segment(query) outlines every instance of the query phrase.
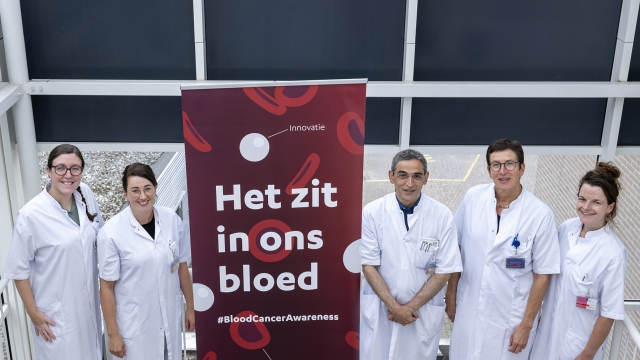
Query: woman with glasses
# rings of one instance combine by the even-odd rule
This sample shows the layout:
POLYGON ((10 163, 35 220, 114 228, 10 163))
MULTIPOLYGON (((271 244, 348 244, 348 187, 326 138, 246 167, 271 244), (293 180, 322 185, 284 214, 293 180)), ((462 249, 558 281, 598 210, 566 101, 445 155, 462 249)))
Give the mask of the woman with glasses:
POLYGON ((181 318, 183 311, 183 293, 187 303, 185 318, 186 330, 194 330, 195 321, 192 285, 187 263, 191 255, 182 220, 171 209, 155 205, 157 183, 153 171, 148 165, 135 163, 125 168, 122 179, 125 197, 130 205, 108 221, 98 235, 98 254, 100 270, 101 302, 109 340, 108 345, 110 353, 120 358, 140 360, 147 359, 181 359, 181 318))
POLYGON ((47 160, 46 171, 50 181, 42 192, 27 203, 19 212, 15 222, 13 236, 3 277, 13 279, 31 320, 36 357, 40 359, 102 359, 101 346, 101 325, 99 313, 96 254, 95 248, 97 232, 103 223, 94 195, 88 186, 81 182, 85 162, 79 148, 68 144, 62 144, 52 149, 47 160))
POLYGON ((595 169, 586 173, 579 183, 576 210, 578 217, 565 221, 559 229, 559 236, 561 259, 561 274, 553 275, 543 304, 541 321, 530 359, 538 360, 561 359, 579 360, 604 359, 604 343, 615 320, 622 320, 624 316, 624 283, 627 265, 628 252, 613 230, 614 220, 616 215, 620 170, 611 164, 600 162, 595 169))

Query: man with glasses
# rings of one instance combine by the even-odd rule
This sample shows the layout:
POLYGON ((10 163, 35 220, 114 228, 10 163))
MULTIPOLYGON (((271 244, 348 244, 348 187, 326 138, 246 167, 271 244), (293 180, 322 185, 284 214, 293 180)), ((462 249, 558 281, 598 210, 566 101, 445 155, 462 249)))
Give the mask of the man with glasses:
POLYGON ((494 183, 472 187, 466 194, 455 216, 463 262, 464 272, 453 274, 448 284, 446 295, 447 314, 454 323, 450 348, 450 360, 473 359, 528 359, 531 346, 527 346, 534 339, 538 321, 538 314, 551 274, 559 273, 560 267, 559 248, 554 214, 546 205, 522 187, 520 180, 525 170, 524 153, 520 142, 505 139, 495 140, 488 148, 486 155, 488 174, 494 183))
POLYGON ((360 250, 362 269, 365 279, 361 295, 360 358, 368 360, 385 359, 436 359, 438 350, 439 338, 444 316, 443 288, 451 273, 462 271, 460 255, 457 246, 457 235, 452 213, 446 206, 421 193, 421 189, 428 182, 427 162, 421 153, 409 149, 400 152, 393 157, 389 178, 396 191, 368 204, 363 209, 361 246, 360 250))

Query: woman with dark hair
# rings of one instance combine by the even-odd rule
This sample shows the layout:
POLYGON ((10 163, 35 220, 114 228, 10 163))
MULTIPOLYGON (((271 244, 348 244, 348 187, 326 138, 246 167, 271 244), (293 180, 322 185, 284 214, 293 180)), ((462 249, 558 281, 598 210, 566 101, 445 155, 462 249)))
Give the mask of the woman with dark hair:
POLYGON ((186 330, 193 330, 195 322, 192 284, 187 264, 191 256, 190 247, 181 219, 169 208, 154 205, 156 196, 157 183, 153 171, 148 165, 135 163, 125 168, 122 179, 125 197, 130 205, 108 221, 98 235, 98 254, 100 270, 101 302, 109 340, 109 352, 117 357, 137 360, 152 359, 166 359, 175 360, 181 358, 181 317, 183 306, 183 293, 187 303, 185 318, 186 330))
POLYGON ((19 212, 16 219, 11 245, 3 277, 13 279, 33 325, 35 351, 37 359, 102 359, 101 346, 101 323, 99 313, 96 254, 95 246, 97 233, 103 222, 94 196, 89 187, 81 182, 85 162, 78 147, 64 143, 54 148, 49 154, 46 169, 50 182, 43 191, 27 203, 19 212))
POLYGON ((552 277, 543 305, 539 329, 532 350, 530 359, 539 360, 562 359, 579 360, 604 359, 604 343, 615 320, 622 320, 624 316, 624 282, 626 274, 628 252, 612 229, 616 215, 620 170, 611 164, 600 162, 595 169, 586 173, 580 181, 576 207, 578 217, 565 221, 559 229, 559 237, 561 257, 561 273, 552 277))

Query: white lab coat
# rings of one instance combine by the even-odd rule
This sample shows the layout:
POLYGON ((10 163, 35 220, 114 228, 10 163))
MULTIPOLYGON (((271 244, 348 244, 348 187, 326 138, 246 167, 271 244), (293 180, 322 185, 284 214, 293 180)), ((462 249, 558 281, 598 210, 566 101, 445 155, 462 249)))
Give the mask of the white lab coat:
MULTIPOLYGON (((430 277, 426 270, 431 263, 436 265, 435 273, 442 274, 460 272, 462 268, 457 242, 456 230, 451 211, 444 205, 422 194, 413 214, 408 215, 409 232, 406 228, 403 213, 400 209, 394 192, 370 203, 363 208, 361 250, 361 264, 379 266, 378 270, 385 281, 392 296, 401 304, 407 303, 419 292, 430 277), (432 247, 429 252, 420 251, 421 238, 430 238, 439 240, 439 248, 432 247)), ((363 280, 364 286, 361 293, 360 358, 364 360, 391 359, 397 360, 436 359, 440 334, 444 316, 443 289, 430 301, 418 310, 419 317, 415 322, 405 326, 392 322, 387 317, 387 307, 373 291, 369 284, 363 280)))
MULTIPOLYGON (((540 360, 575 359, 585 347, 592 333, 595 323, 599 316, 620 320, 624 319, 624 286, 628 257, 627 249, 608 225, 596 231, 587 232, 585 239, 578 239, 583 225, 578 217, 564 222, 559 229, 560 249, 562 264, 561 273, 552 277, 543 305, 542 316, 537 336, 533 345, 531 360, 540 360), (590 298, 599 300, 594 311, 576 307, 577 296, 585 297, 589 291, 590 298)), ((597 360, 604 358, 604 343, 593 358, 597 360)))
MULTIPOLYGON (((2 277, 17 280, 29 279, 36 306, 42 312, 50 318, 56 325, 50 327, 57 339, 50 343, 45 341, 42 336, 33 336, 36 355, 37 359, 102 359, 101 348, 101 322, 100 317, 95 244, 97 232, 103 224, 94 195, 88 186, 81 183, 80 186, 91 214, 98 214, 93 223, 87 218, 85 207, 78 192, 73 193, 78 211, 80 226, 75 223, 61 206, 45 189, 25 205, 19 212, 16 218, 12 240, 7 261, 2 277)), ((31 328, 35 335, 33 325, 30 321, 31 328)))
MULTIPOLYGON (((456 316, 451 338, 450 355, 451 360, 476 359, 505 360, 510 359, 528 359, 531 345, 518 354, 508 352, 510 337, 523 318, 534 278, 533 273, 544 274, 558 273, 560 269, 560 257, 554 215, 548 207, 524 188, 518 198, 511 203, 509 208, 502 211, 498 234, 494 184, 474 186, 466 194, 454 217, 457 226, 464 270, 459 281, 457 292, 456 316), (506 257, 525 258, 525 269, 506 268, 506 257), (521 244, 516 257, 512 240, 517 235, 521 244)), ((529 343, 533 342, 537 327, 537 317, 529 336, 529 343)))
POLYGON ((116 307, 116 318, 118 330, 124 341, 127 355, 124 359, 145 360, 156 360, 164 358, 164 340, 166 336, 169 359, 181 359, 181 328, 183 299, 177 270, 173 272, 171 266, 175 256, 179 258, 180 263, 189 261, 191 255, 189 242, 185 235, 183 223, 176 213, 167 207, 154 206, 155 234, 155 241, 137 221, 128 207, 116 215, 107 222, 98 235, 98 255, 101 279, 115 282, 114 290, 116 307))

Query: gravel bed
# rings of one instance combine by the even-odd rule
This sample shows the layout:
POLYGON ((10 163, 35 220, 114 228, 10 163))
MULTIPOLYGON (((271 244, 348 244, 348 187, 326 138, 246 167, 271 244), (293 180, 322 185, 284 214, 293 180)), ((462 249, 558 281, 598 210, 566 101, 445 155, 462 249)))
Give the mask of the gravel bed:
MULTIPOLYGON (((115 214, 119 212, 125 202, 122 186, 122 174, 126 165, 136 162, 145 163, 149 165, 155 163, 162 154, 162 152, 118 152, 88 151, 82 153, 85 161, 85 168, 82 175, 82 181, 92 189, 96 196, 103 217, 105 221, 115 214)), ((46 172, 46 164, 49 152, 39 152, 39 163, 41 171, 41 183, 42 189, 49 181, 46 172)))

